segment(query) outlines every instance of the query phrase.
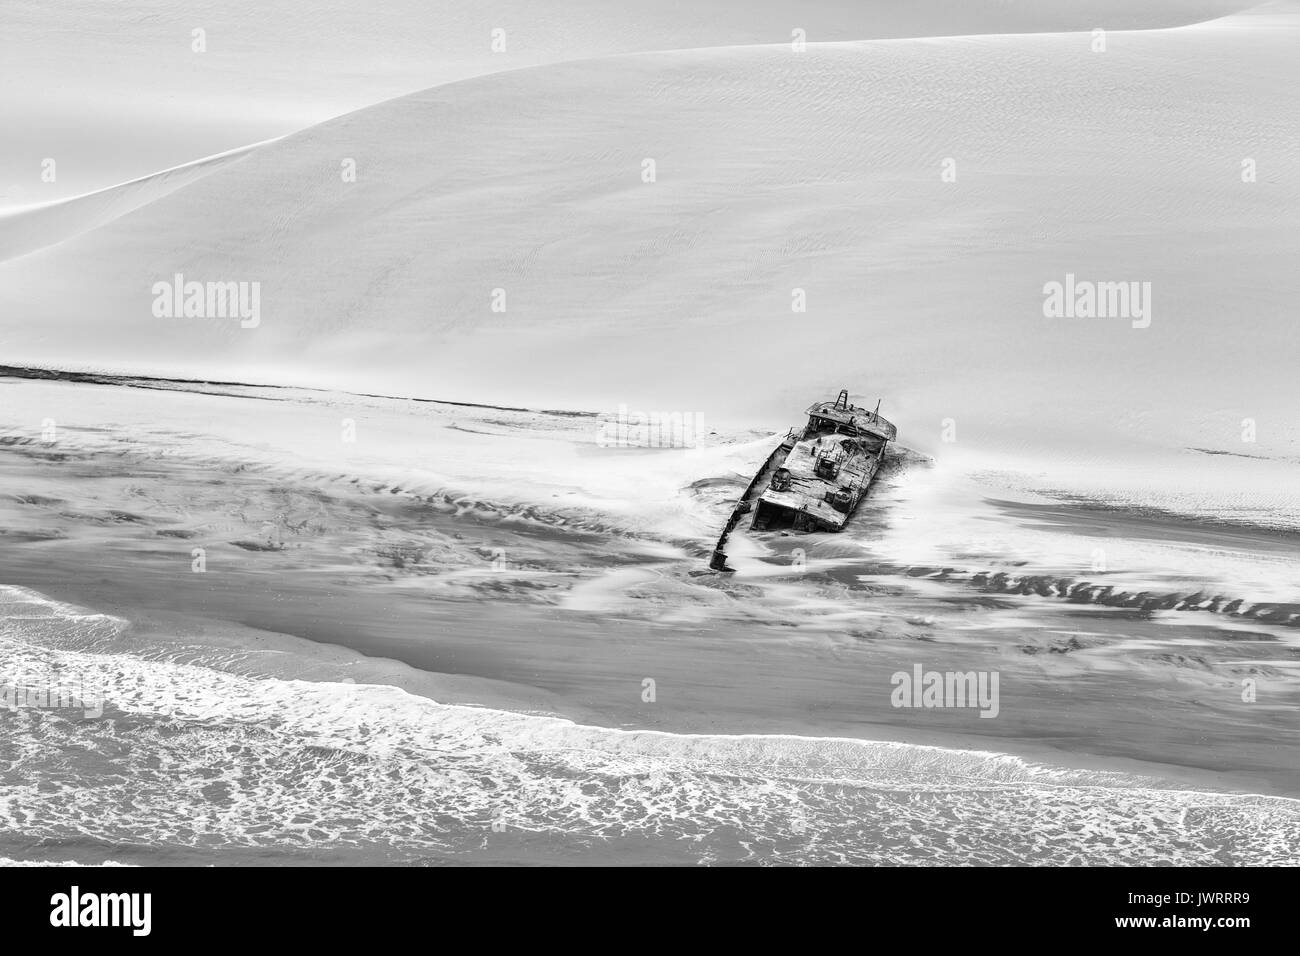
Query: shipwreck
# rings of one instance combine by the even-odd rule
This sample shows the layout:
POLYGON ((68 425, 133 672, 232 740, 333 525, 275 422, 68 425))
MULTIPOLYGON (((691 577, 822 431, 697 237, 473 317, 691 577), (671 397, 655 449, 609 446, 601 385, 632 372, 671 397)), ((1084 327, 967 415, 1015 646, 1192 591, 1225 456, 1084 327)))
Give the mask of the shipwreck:
POLYGON ((748 515, 751 531, 840 532, 868 492, 884 458, 887 445, 896 437, 896 426, 879 416, 879 401, 874 411, 850 404, 847 390, 841 390, 837 399, 814 404, 807 410, 808 421, 802 430, 792 429, 764 462, 736 504, 711 556, 710 567, 718 571, 732 571, 727 565, 726 541, 748 515))

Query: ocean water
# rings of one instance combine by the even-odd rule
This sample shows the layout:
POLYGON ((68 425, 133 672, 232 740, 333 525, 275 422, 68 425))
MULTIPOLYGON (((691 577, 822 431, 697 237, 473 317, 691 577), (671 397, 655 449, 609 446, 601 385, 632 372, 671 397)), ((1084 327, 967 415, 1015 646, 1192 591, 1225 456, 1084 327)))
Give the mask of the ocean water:
POLYGON ((31 590, 0 586, 0 684, 7 688, 63 687, 76 699, 58 705, 12 691, 0 718, 0 858, 12 862, 147 863, 409 863, 956 864, 1269 864, 1300 863, 1300 800, 1180 789, 1153 777, 1038 765, 1004 754, 835 738, 693 735, 602 729, 558 718, 439 703, 386 686, 301 681, 232 673, 229 649, 189 652, 184 663, 140 653, 105 652, 128 622, 51 600, 31 590))

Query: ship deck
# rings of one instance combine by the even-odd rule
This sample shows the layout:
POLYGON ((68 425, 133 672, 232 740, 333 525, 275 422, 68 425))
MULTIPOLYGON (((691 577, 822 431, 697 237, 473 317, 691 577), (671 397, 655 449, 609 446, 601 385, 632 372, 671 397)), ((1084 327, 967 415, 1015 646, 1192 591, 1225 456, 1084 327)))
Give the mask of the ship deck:
POLYGON ((769 487, 759 497, 760 502, 797 512, 803 511, 834 530, 841 528, 850 516, 835 509, 825 499, 826 494, 848 484, 864 491, 878 466, 879 458, 874 455, 848 456, 841 469, 838 481, 829 481, 815 475, 815 464, 830 444, 840 445, 850 440, 848 436, 824 435, 796 443, 782 465, 790 473, 791 481, 789 491, 778 491, 769 487))
POLYGON ((855 431, 864 435, 869 435, 887 442, 896 438, 896 429, 894 425, 880 416, 875 412, 850 405, 843 406, 835 402, 821 402, 810 406, 807 411, 811 421, 820 420, 828 425, 839 426, 840 430, 855 431))

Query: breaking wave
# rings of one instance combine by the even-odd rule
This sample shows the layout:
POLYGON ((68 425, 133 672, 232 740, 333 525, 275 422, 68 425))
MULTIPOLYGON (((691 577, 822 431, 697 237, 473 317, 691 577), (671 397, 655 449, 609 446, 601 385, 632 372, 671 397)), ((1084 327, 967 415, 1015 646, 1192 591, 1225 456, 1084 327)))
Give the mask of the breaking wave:
POLYGON ((1048 767, 1005 754, 847 739, 759 735, 686 735, 581 726, 562 718, 441 704, 388 686, 298 681, 233 674, 203 663, 149 659, 118 650, 129 623, 60 603, 28 590, 0 586, 0 684, 74 681, 86 697, 102 692, 102 716, 90 717, 81 709, 21 706, 0 713, 7 726, 0 748, 0 858, 49 860, 55 847, 82 861, 177 859, 218 861, 250 850, 317 860, 338 856, 400 862, 520 858, 547 860, 696 862, 923 864, 1268 864, 1300 862, 1300 800, 1176 788, 1153 776, 1048 767))

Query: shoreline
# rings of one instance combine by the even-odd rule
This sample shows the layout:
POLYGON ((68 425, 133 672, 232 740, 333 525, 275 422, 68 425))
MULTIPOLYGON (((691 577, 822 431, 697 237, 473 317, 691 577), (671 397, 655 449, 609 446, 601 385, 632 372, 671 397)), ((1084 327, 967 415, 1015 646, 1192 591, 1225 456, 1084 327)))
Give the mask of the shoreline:
MULTIPOLYGON (((522 487, 523 500, 503 503, 488 490, 448 502, 425 491, 418 475, 382 481, 383 459, 361 459, 344 474, 271 466, 292 426, 322 418, 336 443, 339 408, 297 407, 258 433, 210 454, 199 422, 159 417, 160 392, 144 392, 112 408, 193 431, 88 428, 55 444, 10 444, 0 455, 0 581, 131 621, 128 650, 181 651, 188 640, 249 655, 273 677, 381 683, 442 703, 564 718, 583 726, 650 733, 840 739, 1005 754, 1048 766, 1151 776, 1207 791, 1300 797, 1300 742, 1293 696, 1294 629, 1212 615, 1081 604, 1032 594, 994 593, 937 576, 911 574, 919 565, 890 552, 918 535, 907 521, 1003 523, 970 542, 968 566, 1024 574, 1023 555, 998 549, 1001 534, 1021 543, 1025 528, 1050 522, 1080 552, 1054 551, 1027 572, 1068 577, 1063 561, 1087 560, 1097 517, 1068 508, 919 500, 892 484, 872 495, 857 529, 832 539, 808 538, 807 574, 781 560, 795 539, 773 539, 760 569, 726 579, 696 574, 703 561, 677 536, 626 533, 637 514, 598 510, 577 522, 566 495, 598 503, 597 494, 561 482, 522 487), (891 673, 925 669, 1001 672, 1003 702, 998 720, 980 720, 974 711, 896 709, 890 706, 891 673), (1264 687, 1259 705, 1242 706, 1236 685, 1249 676, 1264 687), (208 573, 191 573, 191 550, 204 547, 208 573), (657 700, 642 701, 643 680, 656 680, 657 700)), ((519 434, 532 441, 531 424, 494 422, 493 434, 421 430, 430 447, 455 434, 438 467, 468 472, 484 448, 493 464, 509 460, 519 434)), ((705 492, 678 493, 708 523, 729 503, 706 482, 705 492)), ((187 409, 238 397, 174 396, 187 409)), ((556 432, 556 454, 572 455, 573 432, 556 432)), ((1122 515, 1109 514, 1107 535, 1128 531, 1122 515)), ((34 389, 66 389, 69 399, 87 386, 32 384, 34 389)), ((1160 538, 1160 528, 1144 520, 1140 534, 1160 538)), ((620 468, 643 460, 622 454, 620 468)))
MULTIPOLYGON (((737 730, 706 727, 711 716, 697 712, 675 713, 659 725, 614 722, 606 714, 513 681, 424 671, 395 659, 370 656, 354 647, 222 621, 119 605, 110 612, 83 603, 79 594, 57 594, 20 584, 42 596, 96 615, 106 613, 129 622, 128 639, 150 639, 149 652, 156 655, 165 649, 158 639, 175 642, 178 648, 193 648, 197 642, 206 649, 235 649, 250 655, 241 666, 221 666, 211 661, 189 661, 183 653, 164 658, 248 677, 395 688, 409 695, 439 705, 566 721, 581 730, 698 741, 721 740, 893 746, 983 758, 1011 758, 1045 771, 1114 774, 1151 781, 1138 789, 1275 798, 1300 802, 1300 793, 1255 774, 1240 776, 1230 769, 1191 766, 1123 756, 1062 749, 1031 737, 996 738, 943 730, 928 731, 891 724, 865 724, 846 732, 789 717, 776 718, 773 728, 737 730)), ((1113 789, 1116 783, 1072 784, 1068 786, 1113 789)), ((1035 786, 1066 786, 1041 779, 1035 786)), ((0 579, 0 587, 15 587, 0 579)))

